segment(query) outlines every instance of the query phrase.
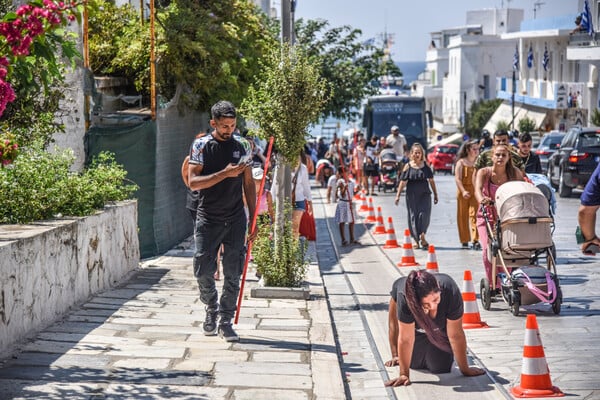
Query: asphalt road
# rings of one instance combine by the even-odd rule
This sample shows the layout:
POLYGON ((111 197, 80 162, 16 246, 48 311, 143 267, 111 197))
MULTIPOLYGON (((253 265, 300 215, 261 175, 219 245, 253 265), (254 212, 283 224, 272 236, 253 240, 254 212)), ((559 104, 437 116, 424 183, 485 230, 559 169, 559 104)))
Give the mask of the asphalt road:
MULTIPOLYGON (((549 305, 542 303, 521 308, 519 316, 513 316, 504 302, 493 302, 490 311, 483 310, 477 293, 480 317, 490 325, 489 329, 466 330, 472 361, 486 368, 488 376, 464 379, 457 371, 437 376, 412 371, 413 386, 408 389, 402 388, 387 391, 387 398, 423 398, 424 392, 431 398, 491 399, 509 398, 509 388, 520 380, 526 315, 533 312, 536 316, 553 384, 571 398, 600 399, 600 383, 597 377, 600 367, 598 344, 600 340, 600 286, 598 279, 599 260, 594 257, 583 257, 576 246, 574 233, 577 222, 578 195, 568 199, 558 199, 553 237, 557 250, 557 268, 564 299, 560 315, 555 315, 549 305), (419 391, 425 386, 427 391, 419 391)), ((367 337, 374 370, 378 371, 383 381, 397 373, 397 369, 382 367, 382 363, 390 357, 387 333, 387 306, 389 299, 389 291, 394 280, 409 273, 412 267, 396 267, 402 256, 402 249, 382 249, 387 236, 373 234, 374 224, 364 224, 360 218, 355 229, 362 246, 342 247, 337 245, 339 260, 356 308, 361 312, 363 332, 367 337)), ((429 243, 435 245, 440 272, 449 273, 462 288, 465 269, 472 270, 476 293, 479 291, 479 281, 484 275, 480 251, 460 249, 455 219, 455 185, 452 175, 435 175, 440 201, 433 208, 430 227, 427 236, 429 243)), ((386 226, 388 217, 392 217, 398 242, 401 246, 406 225, 406 209, 403 195, 398 207, 394 205, 394 193, 381 193, 372 197, 375 208, 380 207, 386 226)), ((323 204, 323 211, 327 216, 327 225, 335 243, 340 243, 338 230, 333 221, 335 205, 323 204)), ((352 393, 369 386, 355 371, 348 384, 352 393)), ((414 249, 415 257, 424 269, 427 259, 427 251, 414 249)), ((343 351, 345 341, 352 340, 343 331, 338 337, 343 351)), ((346 314, 337 316, 334 308, 333 317, 337 325, 346 314)), ((317 195, 326 195, 322 189, 317 195)), ((331 301, 335 305, 335 296, 331 301)))

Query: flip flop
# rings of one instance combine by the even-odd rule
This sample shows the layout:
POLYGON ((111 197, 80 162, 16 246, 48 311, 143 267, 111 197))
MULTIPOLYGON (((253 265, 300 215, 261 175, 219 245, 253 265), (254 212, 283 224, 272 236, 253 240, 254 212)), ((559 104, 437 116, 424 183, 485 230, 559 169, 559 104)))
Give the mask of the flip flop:
POLYGON ((358 242, 360 241, 354 240, 349 243, 355 245, 359 245, 362 243, 358 242))
POLYGON ((345 240, 341 242, 342 246, 347 246, 348 245, 348 241, 345 240))

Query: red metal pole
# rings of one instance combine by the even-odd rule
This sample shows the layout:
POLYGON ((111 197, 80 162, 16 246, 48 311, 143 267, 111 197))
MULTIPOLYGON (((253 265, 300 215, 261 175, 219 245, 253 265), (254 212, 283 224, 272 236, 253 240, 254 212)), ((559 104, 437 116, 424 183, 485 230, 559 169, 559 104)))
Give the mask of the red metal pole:
MULTIPOLYGON (((254 232, 256 225, 259 208, 260 209, 262 194, 264 187, 268 169, 270 164, 270 160, 274 139, 274 137, 270 137, 268 147, 263 176, 260 186, 258 194, 257 202, 252 220, 251 228, 249 233, 254 232)), ((234 324, 238 323, 246 278, 247 270, 251 253, 253 242, 249 241, 247 244, 247 251, 238 298, 237 307, 234 324)))

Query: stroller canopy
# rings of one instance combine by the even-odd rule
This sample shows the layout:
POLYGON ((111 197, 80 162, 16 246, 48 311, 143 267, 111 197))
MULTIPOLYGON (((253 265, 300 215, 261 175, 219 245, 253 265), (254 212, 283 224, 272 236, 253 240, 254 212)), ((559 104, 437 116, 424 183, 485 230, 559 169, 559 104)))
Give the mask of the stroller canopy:
POLYGON ((497 189, 495 203, 500 221, 510 220, 514 218, 535 217, 550 217, 548 200, 544 194, 535 186, 527 182, 519 181, 511 181, 503 184, 497 189))

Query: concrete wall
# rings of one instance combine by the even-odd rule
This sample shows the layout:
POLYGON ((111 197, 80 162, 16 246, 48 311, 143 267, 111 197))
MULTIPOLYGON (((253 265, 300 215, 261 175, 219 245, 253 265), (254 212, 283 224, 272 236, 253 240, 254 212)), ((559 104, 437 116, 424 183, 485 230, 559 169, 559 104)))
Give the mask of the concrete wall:
POLYGON ((15 343, 47 326, 62 316, 71 307, 84 301, 94 294, 114 286, 139 265, 139 248, 137 232, 137 201, 127 201, 106 208, 94 215, 80 218, 45 221, 29 225, 0 225, 0 355, 4 356, 13 352, 15 343))

